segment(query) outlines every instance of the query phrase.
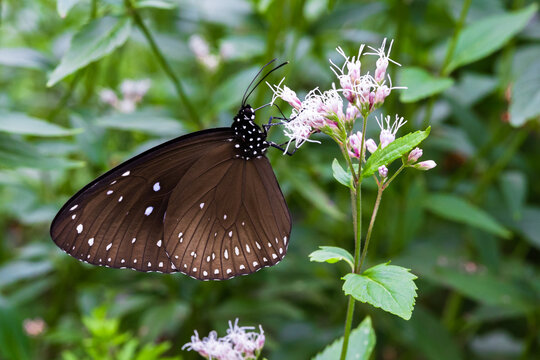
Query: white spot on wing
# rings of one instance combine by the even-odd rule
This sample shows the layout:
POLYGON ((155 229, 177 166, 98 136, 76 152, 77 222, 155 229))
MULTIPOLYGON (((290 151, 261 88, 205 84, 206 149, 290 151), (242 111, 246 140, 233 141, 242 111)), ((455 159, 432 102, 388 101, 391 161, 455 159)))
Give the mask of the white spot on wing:
POLYGON ((70 208, 70 211, 76 210, 75 209, 79 206, 77 205, 79 204, 75 205, 74 206, 70 208))
POLYGON ((204 202, 201 202, 199 206, 200 206, 200 207, 202 210, 205 204, 204 202))
POLYGON ((147 266, 150 267, 151 267, 151 261, 150 263, 149 261, 147 266))
POLYGON ((154 207, 150 206, 146 208, 145 211, 145 215, 147 216, 151 214, 153 210, 153 208, 154 207))
POLYGON ((274 259, 278 258, 277 257, 277 256, 274 252, 272 255, 273 260, 274 259))
POLYGON ((158 241, 156 244, 158 247, 161 247, 162 243, 162 240, 161 239, 159 240, 158 241))
POLYGON ((160 190, 160 184, 161 183, 157 182, 153 185, 153 190, 156 192, 160 190))
POLYGON ((123 196, 120 196, 118 200, 118 202, 121 202, 123 200, 123 196))
POLYGON ((239 255, 239 249, 236 245, 235 247, 235 253, 238 257, 239 255))
POLYGON ((227 271, 227 274, 229 274, 233 271, 231 269, 227 269, 226 273, 227 271))
POLYGON ((286 235, 283 239, 285 246, 287 243, 287 237, 286 235))
POLYGON ((227 219, 227 215, 225 214, 224 213, 223 219, 226 220, 227 219))
POLYGON ((229 237, 232 237, 233 232, 231 231, 228 233, 229 237))
POLYGON ((79 224, 76 229, 78 234, 82 233, 83 229, 83 225, 81 224, 79 224))
POLYGON ((73 214, 72 217, 73 221, 76 217, 76 214, 73 214))
POLYGON ((136 242, 136 238, 133 238, 131 242, 132 244, 136 242))
POLYGON ((215 269, 214 271, 214 275, 215 273, 216 275, 219 274, 219 269, 215 269))
POLYGON ((203 275, 206 276, 208 275, 208 272, 207 271, 203 271, 203 275))
POLYGON ((163 266, 163 262, 159 262, 158 267, 162 268, 163 266))
POLYGON ((228 251, 226 248, 224 251, 224 255, 225 259, 226 259, 230 258, 228 256, 228 251))
POLYGON ((240 270, 244 270, 245 268, 245 267, 242 263, 239 267, 240 270))
POLYGON ((250 248, 248 244, 246 244, 245 247, 247 252, 250 253, 250 248))
POLYGON ((94 242, 94 238, 90 238, 88 241, 89 246, 93 246, 94 242))
POLYGON ((126 172, 122 174, 122 176, 126 176, 130 175, 130 171, 126 171, 126 172))
POLYGON ((255 243, 258 249, 261 250, 261 246, 256 240, 255 243))
POLYGON ((110 249, 112 246, 112 242, 108 244, 106 248, 106 251, 110 250, 110 249))
POLYGON ((258 266, 258 262, 256 261, 254 261, 253 264, 254 267, 257 267, 258 266))
POLYGON ((113 193, 113 190, 108 190, 107 193, 107 195, 109 195, 113 193))

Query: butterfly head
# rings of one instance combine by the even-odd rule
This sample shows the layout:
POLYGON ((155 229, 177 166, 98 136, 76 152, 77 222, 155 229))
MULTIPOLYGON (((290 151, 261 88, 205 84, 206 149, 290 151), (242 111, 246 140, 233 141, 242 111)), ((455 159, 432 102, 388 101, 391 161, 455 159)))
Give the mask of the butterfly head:
POLYGON ((237 157, 248 160, 252 158, 258 158, 264 156, 269 145, 266 139, 266 134, 255 122, 255 113, 252 107, 248 104, 243 105, 235 117, 232 126, 235 136, 235 147, 237 150, 237 157))

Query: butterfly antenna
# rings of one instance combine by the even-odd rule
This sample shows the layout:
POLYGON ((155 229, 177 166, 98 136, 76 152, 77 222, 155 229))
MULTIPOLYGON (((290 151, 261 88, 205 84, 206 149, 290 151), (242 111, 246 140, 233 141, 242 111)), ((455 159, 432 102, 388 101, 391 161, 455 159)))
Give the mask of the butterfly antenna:
POLYGON ((246 89, 242 99, 242 106, 244 106, 247 99, 246 95, 248 92, 251 86, 254 82, 267 66, 276 61, 276 58, 274 58, 263 66, 261 68, 258 72, 254 77, 246 89))
MULTIPOLYGON (((264 75, 253 87, 249 93, 243 99, 242 105, 244 106, 246 101, 249 97, 262 81, 264 81, 271 73, 288 64, 289 62, 287 61, 275 67, 264 75)), ((265 65, 265 67, 275 60, 275 59, 265 65)), ((259 73, 260 74, 264 68, 264 66, 259 73)))

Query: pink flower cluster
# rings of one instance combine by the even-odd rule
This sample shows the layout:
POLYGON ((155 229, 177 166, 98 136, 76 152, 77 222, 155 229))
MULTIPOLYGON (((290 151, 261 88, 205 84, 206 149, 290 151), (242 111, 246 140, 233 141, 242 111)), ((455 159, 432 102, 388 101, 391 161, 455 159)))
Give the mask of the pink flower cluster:
POLYGON ((150 79, 134 80, 127 79, 122 82, 120 86, 120 91, 123 97, 119 98, 113 90, 109 89, 103 89, 99 94, 101 101, 110 105, 121 113, 131 113, 135 111, 137 105, 142 99, 149 89, 151 84, 150 79))
POLYGON ((225 337, 219 339, 216 331, 211 331, 208 336, 201 340, 196 330, 191 338, 191 342, 185 344, 181 349, 193 350, 197 352, 202 356, 208 359, 223 360, 235 360, 256 359, 263 347, 265 342, 264 330, 259 325, 260 333, 252 332, 247 332, 255 327, 242 327, 238 326, 238 319, 233 323, 229 320, 229 328, 225 337))
POLYGON ((348 57, 341 48, 337 48, 338 53, 344 57, 344 64, 340 67, 331 61, 331 68, 337 77, 341 88, 336 88, 334 84, 332 89, 322 92, 317 88, 309 92, 302 102, 294 91, 282 84, 284 79, 277 85, 268 84, 274 93, 272 100, 272 105, 279 97, 293 107, 290 119, 284 126, 284 133, 290 139, 288 147, 293 141, 297 148, 307 141, 314 141, 308 139, 313 133, 322 132, 339 139, 336 135, 342 130, 348 133, 352 128, 355 121, 360 115, 364 116, 380 106, 393 89, 400 89, 404 87, 392 87, 390 76, 385 73, 390 62, 400 65, 389 58, 392 42, 386 52, 386 38, 379 49, 370 48, 375 52, 365 54, 379 56, 374 77, 368 73, 362 75, 360 58, 365 45, 361 46, 357 57, 348 57), (348 101, 345 112, 343 97, 348 101), (385 76, 387 77, 389 85, 386 84, 385 76))

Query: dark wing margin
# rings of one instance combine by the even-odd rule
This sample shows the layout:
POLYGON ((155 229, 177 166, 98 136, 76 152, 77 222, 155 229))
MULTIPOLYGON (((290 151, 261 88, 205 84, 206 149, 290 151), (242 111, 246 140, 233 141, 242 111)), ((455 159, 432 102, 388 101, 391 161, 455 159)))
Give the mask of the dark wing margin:
POLYGON ((53 240, 62 250, 80 260, 91 264, 119 268, 129 268, 141 271, 156 271, 168 273, 177 271, 166 251, 164 231, 164 221, 171 193, 192 166, 214 148, 229 145, 233 135, 230 128, 219 128, 192 133, 172 140, 149 150, 121 164, 98 178, 83 188, 66 203, 56 216, 51 225, 50 233, 53 240))

